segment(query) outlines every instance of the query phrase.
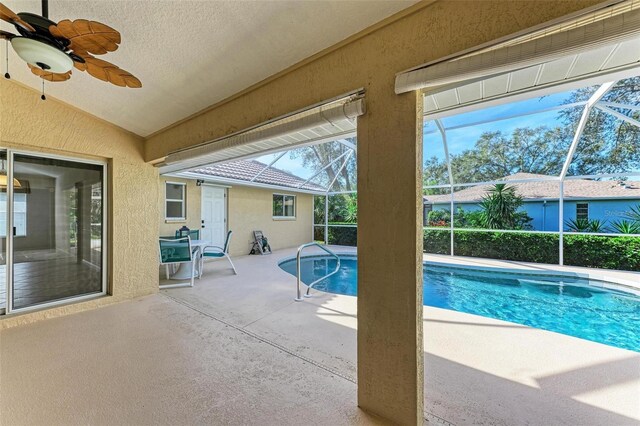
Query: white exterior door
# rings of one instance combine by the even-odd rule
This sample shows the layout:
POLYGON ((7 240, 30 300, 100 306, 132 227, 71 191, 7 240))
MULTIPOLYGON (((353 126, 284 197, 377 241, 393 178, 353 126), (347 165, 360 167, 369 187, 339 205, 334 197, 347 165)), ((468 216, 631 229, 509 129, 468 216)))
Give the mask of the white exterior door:
POLYGON ((201 230, 201 239, 209 241, 214 245, 223 247, 226 235, 226 210, 225 199, 226 189, 203 185, 201 188, 201 217, 202 221, 201 230))

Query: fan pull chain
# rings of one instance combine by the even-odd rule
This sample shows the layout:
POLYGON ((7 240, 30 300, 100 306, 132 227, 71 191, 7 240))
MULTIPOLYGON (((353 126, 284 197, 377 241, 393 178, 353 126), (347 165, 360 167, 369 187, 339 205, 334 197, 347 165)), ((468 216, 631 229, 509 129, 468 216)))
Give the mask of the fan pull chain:
POLYGON ((42 83, 42 93, 41 98, 43 101, 46 100, 45 91, 45 82, 43 78, 42 83))
POLYGON ((9 48, 8 50, 9 41, 7 40, 5 40, 6 66, 6 71, 4 75, 4 76, 6 79, 10 79, 11 77, 9 73, 9 48))

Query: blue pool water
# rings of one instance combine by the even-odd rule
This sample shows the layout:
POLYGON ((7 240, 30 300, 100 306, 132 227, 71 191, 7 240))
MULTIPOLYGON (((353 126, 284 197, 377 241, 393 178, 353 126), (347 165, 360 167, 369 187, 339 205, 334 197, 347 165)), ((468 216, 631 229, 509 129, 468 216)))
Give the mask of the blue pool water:
MULTIPOLYGON (((424 305, 453 310, 508 321, 598 342, 609 345, 640 352, 640 297, 624 291, 602 288, 602 283, 586 279, 562 276, 519 274, 502 272, 474 270, 431 264, 424 264, 424 305)), ((315 285, 315 289, 327 292, 355 296, 357 292, 357 258, 353 256, 341 256, 341 267, 339 272, 315 285)), ((308 284, 336 269, 336 260, 326 256, 304 257, 301 263, 302 281, 308 284)), ((281 262, 280 267, 295 276, 296 272, 296 263, 294 259, 281 262)))

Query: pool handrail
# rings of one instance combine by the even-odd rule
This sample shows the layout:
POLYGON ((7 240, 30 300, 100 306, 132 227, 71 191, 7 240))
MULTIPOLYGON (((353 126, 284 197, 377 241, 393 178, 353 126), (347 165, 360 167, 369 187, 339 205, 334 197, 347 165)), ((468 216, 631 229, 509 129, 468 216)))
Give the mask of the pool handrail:
POLYGON ((297 290, 297 297, 293 300, 298 301, 302 301, 303 299, 301 291, 301 254, 304 248, 312 246, 316 246, 323 250, 330 255, 334 257, 337 261, 336 269, 332 272, 314 281, 308 285, 307 291, 304 297, 311 297, 310 292, 311 288, 317 283, 333 275, 339 271, 340 267, 340 259, 334 252, 322 245, 316 242, 311 242, 302 245, 297 249, 296 264, 297 290))

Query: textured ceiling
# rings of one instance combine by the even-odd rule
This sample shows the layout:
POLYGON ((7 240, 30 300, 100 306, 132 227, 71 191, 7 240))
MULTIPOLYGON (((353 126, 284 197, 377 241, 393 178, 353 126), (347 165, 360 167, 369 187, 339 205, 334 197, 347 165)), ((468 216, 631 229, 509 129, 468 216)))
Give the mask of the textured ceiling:
MULTIPOLYGON (((323 1, 290 0, 286 1, 183 1, 119 0, 83 1, 49 0, 49 17, 54 21, 83 18, 100 21, 120 31, 122 35, 122 43, 117 51, 100 56, 137 76, 144 83, 141 89, 121 88, 95 79, 87 74, 74 69, 71 81, 46 84, 46 92, 52 96, 142 136, 146 136, 203 109, 280 71, 413 4, 416 0, 368 1, 359 0, 323 1)), ((37 89, 41 88, 41 80, 30 72, 23 61, 9 48, 10 71, 12 78, 37 89)), ((16 12, 41 13, 40 1, 22 0, 1 0, 4 4, 16 12)), ((0 21, 0 29, 16 32, 11 25, 0 21)), ((5 48, 1 46, 1 67, 4 74, 5 48)))

